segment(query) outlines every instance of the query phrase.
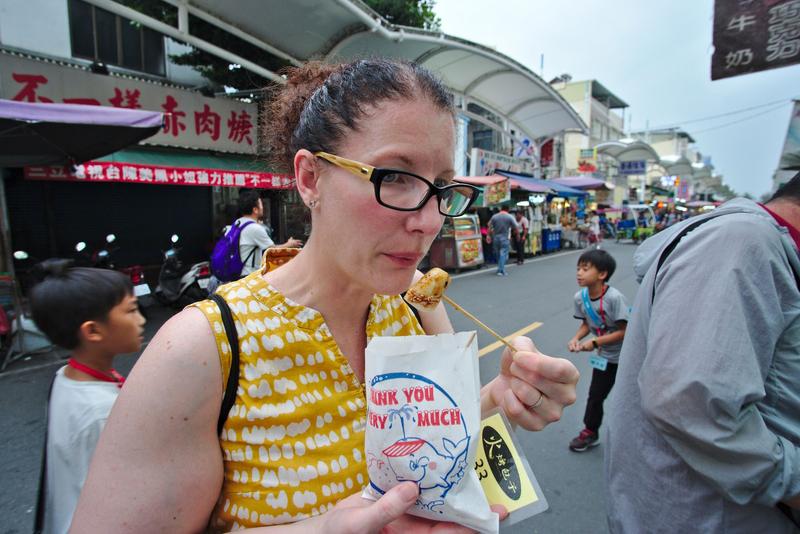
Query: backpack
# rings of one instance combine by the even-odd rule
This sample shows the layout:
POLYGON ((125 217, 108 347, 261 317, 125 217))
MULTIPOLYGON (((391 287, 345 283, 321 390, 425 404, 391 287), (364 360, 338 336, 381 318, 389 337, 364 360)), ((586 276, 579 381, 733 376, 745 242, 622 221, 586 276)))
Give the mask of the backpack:
POLYGON ((215 246, 210 258, 210 264, 212 273, 216 278, 222 282, 229 282, 239 279, 245 262, 255 253, 255 248, 244 262, 240 256, 240 248, 239 246, 240 236, 244 228, 253 223, 255 221, 249 221, 240 225, 237 220, 231 226, 227 233, 219 239, 215 246))

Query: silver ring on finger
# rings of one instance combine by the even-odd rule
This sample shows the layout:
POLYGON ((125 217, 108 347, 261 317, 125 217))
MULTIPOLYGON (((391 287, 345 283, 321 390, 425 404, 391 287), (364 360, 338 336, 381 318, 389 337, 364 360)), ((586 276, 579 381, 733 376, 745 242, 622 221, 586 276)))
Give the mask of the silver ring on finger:
POLYGON ((540 391, 540 396, 537 401, 532 404, 527 406, 528 409, 534 411, 543 403, 544 398, 544 394, 540 391))

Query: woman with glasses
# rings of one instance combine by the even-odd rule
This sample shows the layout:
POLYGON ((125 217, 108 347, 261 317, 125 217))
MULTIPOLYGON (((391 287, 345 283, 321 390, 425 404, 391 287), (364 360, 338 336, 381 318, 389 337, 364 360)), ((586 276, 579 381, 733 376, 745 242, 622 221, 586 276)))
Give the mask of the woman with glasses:
MULTIPOLYGON (((390 524, 397 531, 428 532, 435 524, 403 513, 416 501, 417 487, 411 483, 400 485, 372 504, 359 496, 368 479, 363 445, 366 410, 363 382, 365 348, 371 336, 433 334, 452 330, 443 308, 422 316, 422 326, 398 295, 409 287, 419 264, 447 216, 463 215, 478 194, 474 187, 453 182, 454 114, 450 95, 428 71, 409 63, 372 59, 341 65, 310 63, 289 72, 287 83, 274 94, 263 128, 274 163, 294 173, 299 194, 311 212, 312 230, 304 250, 282 267, 265 273, 260 271, 218 289, 232 311, 236 323, 240 361, 235 400, 219 432, 217 424, 231 363, 231 350, 218 307, 209 300, 186 309, 165 324, 134 367, 103 434, 73 523, 74 532, 224 531, 282 524, 280 532, 375 532, 390 524)), ((568 361, 540 354, 528 338, 517 338, 515 355, 504 353, 500 373, 480 391, 483 411, 501 407, 518 425, 535 431, 560 418, 563 407, 574 402, 578 372, 568 361)))

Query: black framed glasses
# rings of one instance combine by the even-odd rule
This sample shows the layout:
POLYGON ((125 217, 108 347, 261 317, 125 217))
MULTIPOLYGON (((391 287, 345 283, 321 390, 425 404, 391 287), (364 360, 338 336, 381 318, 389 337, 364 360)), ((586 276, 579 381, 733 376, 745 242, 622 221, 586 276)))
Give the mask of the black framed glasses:
POLYGON ((421 209, 431 197, 436 196, 438 201, 438 210, 442 215, 452 217, 463 215, 479 195, 480 189, 472 185, 456 183, 444 185, 436 185, 425 178, 405 171, 375 167, 320 151, 313 155, 373 183, 376 199, 379 204, 388 208, 400 211, 415 211, 421 209))

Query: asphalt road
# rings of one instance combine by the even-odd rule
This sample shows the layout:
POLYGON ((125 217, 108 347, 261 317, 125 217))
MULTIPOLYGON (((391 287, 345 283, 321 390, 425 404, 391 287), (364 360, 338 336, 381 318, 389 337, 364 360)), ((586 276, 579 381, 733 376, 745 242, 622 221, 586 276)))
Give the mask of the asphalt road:
MULTIPOLYGON (((455 277, 447 292, 450 297, 505 337, 538 321, 543 324, 527 334, 542 352, 549 355, 568 357, 582 374, 578 386, 578 401, 566 409, 561 420, 540 432, 519 431, 518 436, 536 477, 549 504, 547 511, 506 529, 502 533, 607 533, 603 476, 604 430, 601 426, 601 445, 582 453, 574 453, 568 449, 568 443, 583 427, 582 421, 591 374, 587 353, 572 354, 565 347, 579 325, 573 317, 573 296, 578 288, 575 281, 575 270, 580 251, 567 251, 529 260, 521 268, 510 264, 507 277, 496 277, 492 267, 455 277)), ((603 247, 613 255, 617 262, 617 271, 609 282, 624 294, 631 305, 638 289, 632 267, 634 244, 604 242, 603 247)), ((497 374, 501 349, 481 357, 481 378, 484 383, 497 374)), ((469 319, 451 310, 450 315, 456 330, 475 328, 469 319)), ((478 336, 480 347, 491 344, 495 339, 481 330, 478 336)))
MULTIPOLYGON (((549 504, 549 510, 514 526, 502 529, 504 533, 607 533, 605 517, 605 496, 603 492, 603 429, 601 429, 601 445, 584 453, 572 453, 566 445, 580 431, 591 369, 588 363, 588 353, 573 355, 566 350, 566 344, 577 328, 577 321, 573 318, 572 297, 576 290, 575 267, 580 251, 568 251, 528 260, 524 266, 508 265, 508 277, 496 277, 492 267, 455 275, 447 295, 504 336, 526 328, 537 322, 543 324, 527 333, 543 353, 570 357, 581 373, 577 403, 566 410, 561 421, 540 432, 517 432, 523 448, 549 504)), ((43 436, 43 410, 50 378, 64 355, 55 353, 12 364, 0 379, 0 534, 25 534, 31 531, 43 436)), ((617 259, 618 267, 610 283, 632 301, 638 288, 631 267, 634 246, 629 244, 604 243, 604 247, 617 259)), ((482 381, 486 382, 498 373, 500 349, 482 356, 480 361, 482 381)), ((170 313, 157 309, 152 311, 146 334, 147 340, 170 313)), ((474 324, 456 311, 449 311, 456 330, 474 330, 474 324)), ((119 357, 116 366, 125 375, 137 357, 119 357)), ((495 340, 487 333, 479 330, 478 337, 480 347, 491 345, 495 340)))

